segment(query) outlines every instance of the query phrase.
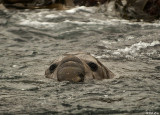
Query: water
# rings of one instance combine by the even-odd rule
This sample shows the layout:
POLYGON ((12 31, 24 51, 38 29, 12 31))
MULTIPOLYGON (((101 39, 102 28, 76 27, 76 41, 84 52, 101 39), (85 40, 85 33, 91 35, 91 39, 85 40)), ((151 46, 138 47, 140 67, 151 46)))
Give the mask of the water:
POLYGON ((60 114, 72 115, 70 114, 87 115, 116 114, 160 114, 160 62, 160 22, 158 21, 154 23, 134 22, 110 17, 106 17, 103 13, 97 13, 97 8, 78 7, 74 9, 65 11, 45 10, 35 10, 15 11, 11 10, 0 11, 0 65, 0 114, 60 114), (96 57, 105 65, 117 75, 114 79, 99 81, 93 81, 81 83, 57 82, 50 79, 44 78, 44 72, 52 60, 61 55, 67 52, 71 52, 73 51, 80 51, 89 52, 96 57))

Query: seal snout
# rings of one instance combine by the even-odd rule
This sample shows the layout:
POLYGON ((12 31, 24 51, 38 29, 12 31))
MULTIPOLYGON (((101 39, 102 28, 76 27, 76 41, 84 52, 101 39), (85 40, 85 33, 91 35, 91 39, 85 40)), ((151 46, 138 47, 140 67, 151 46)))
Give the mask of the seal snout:
POLYGON ((84 80, 85 72, 84 68, 80 59, 76 57, 72 57, 68 58, 64 58, 62 62, 59 66, 58 70, 57 71, 57 77, 58 81, 64 81, 79 82, 83 82, 84 80))

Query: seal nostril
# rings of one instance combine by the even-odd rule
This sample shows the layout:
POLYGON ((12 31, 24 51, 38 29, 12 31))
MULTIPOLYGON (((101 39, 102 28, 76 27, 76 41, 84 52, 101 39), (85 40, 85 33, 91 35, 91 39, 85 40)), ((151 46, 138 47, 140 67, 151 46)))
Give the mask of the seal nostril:
POLYGON ((79 82, 84 82, 84 74, 80 73, 79 76, 81 79, 79 82))

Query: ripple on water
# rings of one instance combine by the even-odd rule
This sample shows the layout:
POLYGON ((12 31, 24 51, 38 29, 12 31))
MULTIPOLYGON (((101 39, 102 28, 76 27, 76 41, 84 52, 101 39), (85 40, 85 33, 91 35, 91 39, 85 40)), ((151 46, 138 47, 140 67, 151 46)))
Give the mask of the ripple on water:
POLYGON ((12 80, 10 79, 19 79, 24 77, 26 76, 13 76, 9 75, 11 76, 7 75, 2 75, 1 74, 0 79, 12 80))
POLYGON ((4 11, 0 11, 0 23, 1 27, 0 36, 0 61, 1 65, 0 74, 0 114, 58 114, 67 115, 76 114, 80 115, 117 114, 145 114, 146 110, 152 110, 159 113, 159 92, 160 94, 159 85, 159 49, 160 44, 159 37, 159 33, 160 23, 133 22, 125 20, 108 18, 103 14, 95 12, 85 7, 64 11, 40 10, 4 11), (64 53, 73 50, 79 50, 88 52, 100 58, 106 58, 101 61, 115 73, 116 77, 110 80, 83 82, 85 83, 79 83, 59 82, 49 79, 44 78, 44 72, 47 65, 51 60, 64 53))

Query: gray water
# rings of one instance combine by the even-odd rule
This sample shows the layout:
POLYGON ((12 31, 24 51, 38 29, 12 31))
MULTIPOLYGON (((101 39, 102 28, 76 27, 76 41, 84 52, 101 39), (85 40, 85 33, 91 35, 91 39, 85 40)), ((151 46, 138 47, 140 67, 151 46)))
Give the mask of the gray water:
POLYGON ((154 23, 136 22, 132 22, 118 18, 107 17, 102 13, 98 13, 96 8, 91 8, 79 7, 72 10, 63 11, 47 10, 23 10, 25 11, 8 10, 0 11, 0 94, 0 114, 49 114, 70 115, 74 114, 81 115, 91 115, 124 114, 131 115, 160 114, 160 34, 160 22, 158 21, 154 23), (89 82, 80 83, 58 82, 44 77, 44 72, 52 60, 65 53, 74 51, 79 51, 88 52, 97 58, 117 76, 114 79, 99 81, 94 80, 89 82))

